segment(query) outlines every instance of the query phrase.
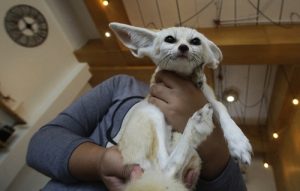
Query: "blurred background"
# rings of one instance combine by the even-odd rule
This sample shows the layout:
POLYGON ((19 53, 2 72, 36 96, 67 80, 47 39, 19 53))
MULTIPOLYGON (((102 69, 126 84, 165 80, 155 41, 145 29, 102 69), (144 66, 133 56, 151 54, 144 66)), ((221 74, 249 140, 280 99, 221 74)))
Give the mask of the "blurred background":
POLYGON ((25 158, 28 142, 34 132, 67 106, 75 99, 102 81, 116 74, 129 74, 147 83, 155 67, 148 58, 135 59, 128 50, 119 43, 108 27, 109 22, 120 22, 142 27, 158 29, 174 26, 185 26, 195 28, 219 46, 223 53, 224 59, 218 69, 205 71, 209 82, 214 89, 219 100, 223 101, 233 118, 250 140, 254 149, 254 158, 251 167, 240 166, 249 191, 300 191, 300 113, 299 109, 300 87, 300 1, 288 0, 140 0, 46 0, 42 1, 30 0, 11 0, 9 1, 0 1, 0 59, 0 190, 14 191, 19 190, 38 190, 50 179, 26 166, 25 158))

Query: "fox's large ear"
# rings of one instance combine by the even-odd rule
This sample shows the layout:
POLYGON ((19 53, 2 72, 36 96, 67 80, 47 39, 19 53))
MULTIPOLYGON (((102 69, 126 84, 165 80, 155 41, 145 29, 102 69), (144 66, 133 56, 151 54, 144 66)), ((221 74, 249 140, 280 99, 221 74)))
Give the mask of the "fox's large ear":
POLYGON ((112 30, 123 44, 128 48, 129 48, 134 56, 138 57, 142 57, 151 53, 152 52, 154 40, 156 36, 156 33, 150 30, 144 28, 136 27, 124 24, 114 22, 109 24, 109 25, 112 30))
POLYGON ((205 64, 206 65, 210 68, 216 69, 223 58, 223 56, 221 50, 211 41, 207 39, 206 38, 205 52, 204 56, 205 64))

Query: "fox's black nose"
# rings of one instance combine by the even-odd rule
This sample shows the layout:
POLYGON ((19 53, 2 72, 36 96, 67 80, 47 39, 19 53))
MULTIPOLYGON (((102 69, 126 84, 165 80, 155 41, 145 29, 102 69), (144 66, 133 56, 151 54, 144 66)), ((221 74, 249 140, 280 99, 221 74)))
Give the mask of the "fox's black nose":
POLYGON ((178 48, 180 52, 184 53, 188 51, 189 49, 189 47, 187 45, 183 44, 181 44, 178 48))

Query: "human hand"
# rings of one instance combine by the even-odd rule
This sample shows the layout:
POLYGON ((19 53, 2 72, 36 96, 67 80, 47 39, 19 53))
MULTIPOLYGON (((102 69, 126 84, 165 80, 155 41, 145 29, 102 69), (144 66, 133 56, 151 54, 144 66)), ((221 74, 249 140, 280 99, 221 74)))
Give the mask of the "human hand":
POLYGON ((193 114, 196 111, 203 107, 207 102, 207 101, 200 89, 198 89, 190 79, 183 78, 172 72, 166 71, 159 71, 156 75, 156 84, 151 86, 150 93, 149 102, 157 106, 164 114, 167 121, 173 128, 175 130, 182 133, 184 129, 188 120, 193 114))
POLYGON ((190 169, 190 170, 187 171, 184 175, 184 179, 183 179, 185 186, 189 189, 193 189, 197 182, 199 178, 199 172, 195 170, 190 169))
MULTIPOLYGON (((195 87, 191 80, 180 77, 174 73, 166 71, 159 71, 156 76, 156 83, 151 87, 150 92, 149 102, 157 106, 164 114, 168 123, 177 131, 182 133, 188 120, 192 115, 196 111, 203 107, 207 102, 207 100, 199 89, 195 87)), ((211 180, 218 176, 226 166, 229 159, 229 154, 226 142, 221 129, 217 123, 216 127, 212 133, 198 148, 197 150, 200 155, 203 162, 201 174, 201 177, 207 180, 211 180)), ((185 175, 184 182, 189 185, 196 180, 194 173, 189 172, 185 175)))
POLYGON ((142 168, 138 165, 133 164, 131 165, 123 165, 123 161, 122 156, 120 152, 117 148, 118 147, 110 147, 112 148, 107 148, 105 152, 103 154, 99 163, 99 175, 106 186, 110 191, 123 191, 125 187, 125 183, 129 180, 131 179, 135 179, 141 176, 143 172, 142 168))

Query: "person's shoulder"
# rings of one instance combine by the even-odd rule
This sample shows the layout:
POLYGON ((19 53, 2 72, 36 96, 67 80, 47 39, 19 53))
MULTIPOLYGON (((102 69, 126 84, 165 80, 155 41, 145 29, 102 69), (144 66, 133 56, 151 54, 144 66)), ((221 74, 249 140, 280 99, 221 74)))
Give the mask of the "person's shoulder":
POLYGON ((124 90, 125 89, 137 89, 148 90, 149 86, 145 83, 136 79, 135 77, 129 75, 123 74, 117 74, 119 75, 115 75, 102 82, 95 87, 96 88, 104 84, 106 85, 104 86, 110 87, 114 89, 120 89, 120 88, 124 90))
POLYGON ((110 84, 114 86, 121 86, 119 85, 127 86, 131 84, 135 84, 140 83, 137 79, 132 76, 124 74, 117 74, 119 75, 115 75, 107 79, 99 84, 97 85, 101 85, 103 83, 110 84))
POLYGON ((117 74, 119 75, 112 76, 110 79, 116 82, 120 83, 135 82, 137 82, 135 83, 139 82, 137 79, 132 76, 125 74, 117 74))

